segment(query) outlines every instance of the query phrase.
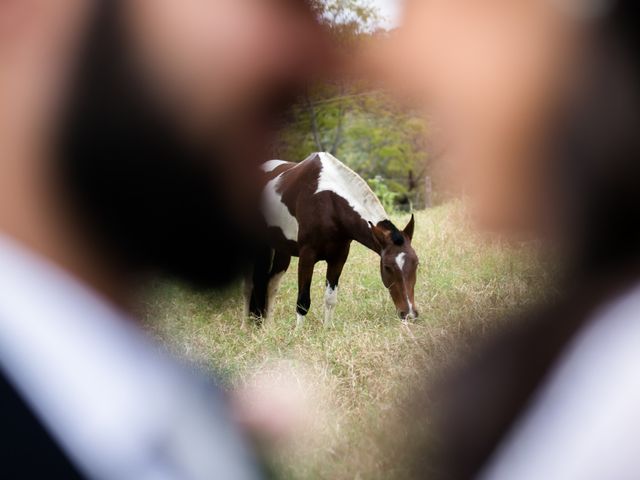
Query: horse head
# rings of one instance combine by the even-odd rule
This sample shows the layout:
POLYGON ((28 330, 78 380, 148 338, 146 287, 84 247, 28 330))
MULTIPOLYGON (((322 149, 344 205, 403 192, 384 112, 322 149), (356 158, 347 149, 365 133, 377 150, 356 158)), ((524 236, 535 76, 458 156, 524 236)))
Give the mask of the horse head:
POLYGON ((372 235, 380 251, 380 261, 381 277, 384 285, 389 291, 399 316, 404 320, 415 319, 418 315, 414 297, 414 291, 417 275, 417 268, 419 264, 418 256, 412 246, 412 241, 415 224, 415 219, 413 215, 405 228, 401 232, 392 223, 387 221, 371 226, 372 235))

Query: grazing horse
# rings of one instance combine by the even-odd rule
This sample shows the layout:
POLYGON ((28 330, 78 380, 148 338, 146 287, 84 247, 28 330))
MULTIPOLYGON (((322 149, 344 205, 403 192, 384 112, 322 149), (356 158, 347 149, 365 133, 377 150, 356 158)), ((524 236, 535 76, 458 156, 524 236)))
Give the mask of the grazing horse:
POLYGON ((248 279, 246 291, 249 313, 257 319, 267 318, 281 277, 288 268, 292 256, 299 257, 298 274, 297 327, 302 325, 311 305, 310 290, 314 266, 319 261, 327 261, 324 324, 330 326, 337 301, 338 282, 349 253, 351 242, 355 240, 380 255, 381 280, 389 291, 398 313, 403 320, 417 318, 414 296, 418 258, 411 244, 414 231, 414 216, 403 231, 398 230, 389 219, 379 200, 361 177, 329 153, 314 153, 300 163, 272 160, 262 164, 263 186, 261 208, 267 243, 255 259, 253 273, 248 279))

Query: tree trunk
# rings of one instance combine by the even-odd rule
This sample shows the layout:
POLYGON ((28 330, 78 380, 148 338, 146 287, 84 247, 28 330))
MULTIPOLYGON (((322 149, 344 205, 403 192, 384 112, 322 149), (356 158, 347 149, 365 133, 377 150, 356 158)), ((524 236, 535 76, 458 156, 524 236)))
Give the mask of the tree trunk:
MULTIPOLYGON (((334 141, 330 153, 335 156, 337 155, 337 151, 342 141, 343 133, 344 121, 344 117, 346 113, 345 105, 344 100, 340 100, 340 105, 338 111, 338 121, 335 134, 334 141)), ((339 94, 340 98, 344 97, 346 92, 346 88, 344 84, 341 84, 339 94)))
POLYGON ((320 152, 326 151, 324 147, 321 140, 317 122, 316 112, 313 104, 308 94, 304 95, 305 100, 309 113, 312 132, 317 151, 320 152))
POLYGON ((424 190, 424 204, 425 208, 431 208, 432 206, 432 181, 430 176, 426 176, 424 180, 425 185, 424 190))
POLYGON ((342 141, 343 134, 344 118, 345 113, 343 104, 341 106, 338 115, 339 115, 338 122, 335 135, 334 140, 330 153, 335 156, 337 155, 337 151, 342 141))

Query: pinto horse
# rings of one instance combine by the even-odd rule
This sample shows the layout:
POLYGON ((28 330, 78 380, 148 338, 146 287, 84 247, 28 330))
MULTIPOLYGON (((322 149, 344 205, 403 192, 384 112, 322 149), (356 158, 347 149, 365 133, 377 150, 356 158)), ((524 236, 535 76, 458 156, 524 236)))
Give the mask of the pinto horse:
POLYGON ((327 261, 324 324, 330 326, 337 301, 338 283, 350 250, 351 241, 357 241, 379 255, 382 282, 389 291, 398 313, 403 320, 418 317, 414 297, 418 258, 411 244, 414 231, 414 216, 402 232, 393 225, 380 202, 364 180, 353 171, 329 153, 314 153, 298 164, 274 159, 263 164, 262 220, 265 228, 267 243, 255 260, 252 274, 248 277, 246 292, 249 314, 257 319, 268 318, 275 293, 282 276, 288 268, 293 255, 299 257, 298 274, 297 327, 302 326, 311 304, 310 291, 314 266, 319 261, 327 261))

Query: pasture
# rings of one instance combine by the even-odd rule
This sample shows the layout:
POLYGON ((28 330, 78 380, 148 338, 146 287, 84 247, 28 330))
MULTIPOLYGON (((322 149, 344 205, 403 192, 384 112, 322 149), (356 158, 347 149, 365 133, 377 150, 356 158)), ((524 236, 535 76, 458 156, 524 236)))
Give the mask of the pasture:
MULTIPOLYGON (((380 281, 378 256, 355 243, 342 277, 333 328, 323 328, 324 263, 317 266, 312 291, 312 307, 303 330, 295 331, 296 266, 295 258, 281 285, 271 321, 261 329, 251 326, 241 329, 244 307, 241 285, 222 293, 194 293, 177 285, 159 282, 151 289, 142 308, 147 326, 174 353, 213 371, 229 386, 240 386, 251 381, 256 373, 267 371, 283 359, 300 366, 296 379, 316 393, 315 401, 307 413, 309 422, 294 444, 270 449, 268 453, 277 477, 308 479, 365 479, 402 478, 402 429, 396 429, 394 435, 385 432, 411 385, 431 380, 465 348, 494 328, 505 314, 518 310, 546 293, 549 279, 542 274, 533 251, 528 247, 509 248, 476 236, 468 227, 463 205, 459 202, 417 213, 414 246, 422 261, 415 290, 421 317, 405 326, 397 318, 391 299, 380 281)), ((399 225, 406 224, 409 214, 397 214, 392 218, 399 225)))

